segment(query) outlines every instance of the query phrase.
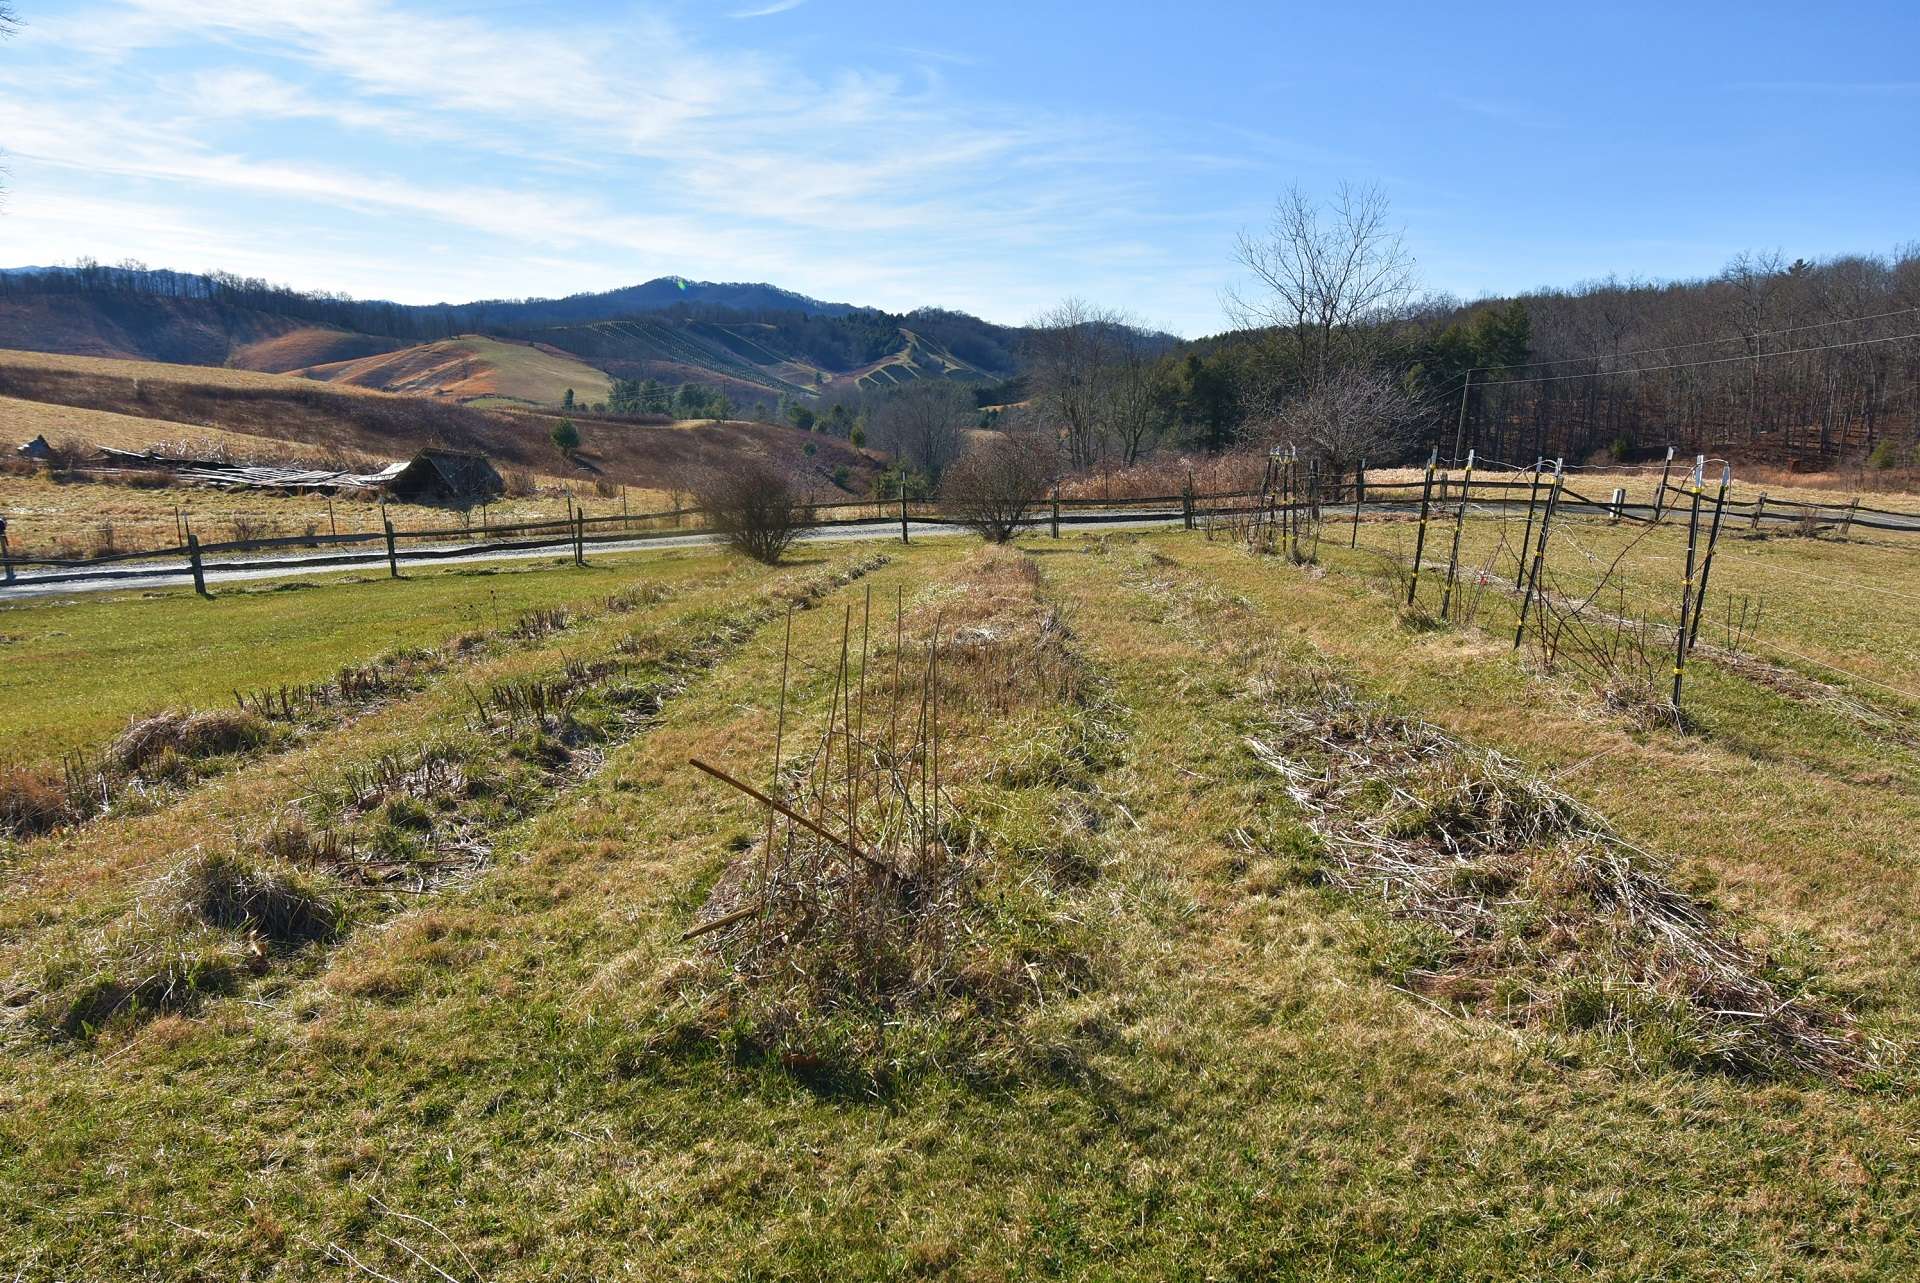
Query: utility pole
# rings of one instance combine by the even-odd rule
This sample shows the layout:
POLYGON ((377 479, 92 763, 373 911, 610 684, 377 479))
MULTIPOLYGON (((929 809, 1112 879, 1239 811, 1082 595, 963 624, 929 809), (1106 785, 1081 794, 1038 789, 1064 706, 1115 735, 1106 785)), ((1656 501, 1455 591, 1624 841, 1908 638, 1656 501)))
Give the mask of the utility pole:
POLYGON ((1480 367, 1467 370, 1463 384, 1456 431, 1456 437, 1449 463, 1450 468, 1459 466, 1464 437, 1468 410, 1472 376, 1480 367))

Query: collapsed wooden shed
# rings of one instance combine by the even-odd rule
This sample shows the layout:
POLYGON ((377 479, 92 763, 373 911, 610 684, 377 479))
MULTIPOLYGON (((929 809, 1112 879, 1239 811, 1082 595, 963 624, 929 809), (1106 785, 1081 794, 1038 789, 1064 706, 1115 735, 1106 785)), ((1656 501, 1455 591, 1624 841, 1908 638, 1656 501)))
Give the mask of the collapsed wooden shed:
POLYGON ((505 492, 505 481, 484 454, 429 448, 422 451, 386 480, 384 488, 391 497, 417 502, 469 502, 497 497, 505 492))

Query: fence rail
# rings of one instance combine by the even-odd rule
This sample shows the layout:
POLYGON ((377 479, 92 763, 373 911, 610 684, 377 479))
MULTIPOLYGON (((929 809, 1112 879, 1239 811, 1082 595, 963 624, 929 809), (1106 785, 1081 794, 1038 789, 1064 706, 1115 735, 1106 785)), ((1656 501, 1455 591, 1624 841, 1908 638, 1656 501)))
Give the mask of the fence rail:
MULTIPOLYGON (((587 547, 715 533, 698 507, 655 512, 585 515, 508 524, 405 530, 299 535, 203 544, 194 535, 178 546, 76 559, 10 556, 0 545, 0 594, 7 589, 105 580, 191 578, 201 587, 206 571, 262 571, 336 568, 387 563, 393 574, 404 564, 483 556, 488 553, 573 549, 578 559, 587 547), (209 558, 310 549, 315 555, 214 561, 209 558)), ((1528 507, 1536 484, 1530 479, 1475 478, 1463 488, 1459 479, 1375 481, 1361 473, 1316 488, 1312 496, 1277 500, 1271 489, 1104 499, 1051 497, 1034 510, 1031 523, 1053 528, 1163 520, 1193 526, 1199 521, 1268 512, 1284 514, 1305 506, 1387 516, 1417 514, 1423 503, 1468 504, 1477 510, 1528 507)), ((1920 536, 1920 515, 1851 504, 1805 503, 1761 496, 1756 500, 1724 504, 1728 521, 1868 530, 1920 536)), ((961 524, 953 509, 934 501, 865 501, 806 505, 804 529, 910 528, 961 524)), ((1638 524, 1673 519, 1674 507, 1655 502, 1596 499, 1562 485, 1561 508, 1638 524)))

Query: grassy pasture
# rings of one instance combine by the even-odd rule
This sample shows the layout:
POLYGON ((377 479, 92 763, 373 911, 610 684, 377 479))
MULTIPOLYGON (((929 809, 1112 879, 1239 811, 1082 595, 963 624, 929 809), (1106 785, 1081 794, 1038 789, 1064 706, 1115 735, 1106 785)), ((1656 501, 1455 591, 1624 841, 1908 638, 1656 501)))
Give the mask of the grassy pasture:
MULTIPOLYGON (((701 954, 678 938, 730 857, 755 842, 760 815, 684 765, 693 754, 756 780, 769 769, 785 638, 778 613, 761 613, 591 772, 495 830, 483 870, 286 955, 200 1008, 86 1041, 50 1040, 0 1021, 12 1074, 0 1083, 0 1239, 24 1276, 474 1277, 1111 1278, 1900 1278, 1920 1260, 1920 1181, 1910 1157, 1920 1115, 1905 1061, 1856 1086, 1677 1067, 1631 1037, 1461 1018, 1393 987, 1409 941, 1380 911, 1317 884, 1316 842, 1287 793, 1242 745, 1275 695, 1320 671, 1550 775, 1641 843, 1676 857, 1676 878, 1733 911, 1742 931, 1814 969, 1874 1037, 1909 1046, 1920 1027, 1917 765, 1831 715, 1701 664, 1692 734, 1634 722, 1579 685, 1516 662, 1488 599, 1481 628, 1410 630, 1359 560, 1315 573, 1186 533, 1029 542, 1035 593, 1084 671, 1100 735, 1063 704, 954 709, 954 821, 1009 877, 993 938, 1019 944, 1033 993, 975 1030, 899 1019, 892 1043, 912 1072, 840 1079, 755 1047, 725 993, 687 987, 701 954)), ((222 849, 357 762, 462 735, 463 684, 535 676, 628 643, 643 663, 831 562, 702 584, 718 558, 681 556, 592 571, 629 584, 680 574, 679 596, 492 655, 355 726, 230 770, 157 812, 14 846, 0 878, 0 974, 25 987, 46 959, 163 912, 174 869, 198 847, 222 849)), ((964 607, 998 583, 962 541, 923 541, 794 617, 789 746, 821 725, 845 613, 905 596, 919 627, 943 610, 989 651, 1007 630, 964 607)), ((134 601, 122 616, 129 647, 155 650, 139 698, 165 696, 216 631, 206 604, 134 601)), ((311 602, 301 646, 422 581, 279 593, 279 606, 311 602)), ((1778 565, 1825 576, 1872 549, 1770 540, 1778 565)), ((587 584, 580 571, 526 570, 524 605, 587 584)), ((450 590, 413 606, 450 634, 474 597, 450 590)), ((50 602, 0 616, 3 632, 77 609, 50 602)))
POLYGON ((345 664, 360 664, 386 651, 439 645, 464 632, 500 627, 530 610, 588 603, 639 577, 668 583, 714 576, 724 562, 717 554, 669 552, 592 559, 586 569, 531 562, 476 569, 414 569, 398 582, 367 573, 293 578, 225 588, 205 602, 182 588, 98 595, 0 609, 0 762, 43 763, 70 749, 97 746, 134 716, 173 704, 230 705, 233 690, 319 681, 345 664))

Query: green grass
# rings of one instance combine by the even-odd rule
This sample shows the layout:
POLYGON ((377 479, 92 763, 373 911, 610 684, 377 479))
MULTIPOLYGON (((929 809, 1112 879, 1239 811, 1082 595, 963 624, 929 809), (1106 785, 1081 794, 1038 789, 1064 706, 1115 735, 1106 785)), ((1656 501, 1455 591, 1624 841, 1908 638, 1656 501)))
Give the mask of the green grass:
MULTIPOLYGON (((994 1073, 923 1040, 898 1078, 822 1084, 707 1033, 728 1018, 681 985, 692 949, 677 938, 731 853, 758 830, 754 809, 686 767, 690 755, 757 779, 768 769, 784 642, 777 612, 726 648, 593 772, 492 831, 487 868, 175 1015, 88 1043, 9 1035, 0 1094, 0 1241, 27 1277, 387 1276, 482 1278, 1185 1278, 1902 1278, 1920 1261, 1920 1177, 1910 1159, 1920 1113, 1904 1069, 1862 1087, 1674 1070, 1607 1036, 1525 1031, 1443 1013, 1388 984, 1380 913, 1313 883, 1314 838, 1242 739, 1275 689, 1321 671, 1557 778, 1768 940, 1801 940, 1871 1033, 1909 1043, 1919 1027, 1913 773, 1897 758, 1864 780, 1875 751, 1842 722, 1788 719, 1781 696, 1703 678, 1694 735, 1632 724, 1568 681, 1529 673, 1498 640, 1467 630, 1408 632, 1387 597, 1356 575, 1317 575, 1177 534, 1033 544, 1041 585, 1099 691, 1107 747, 1062 768, 1055 712, 966 712, 954 726, 954 802, 968 825, 1088 959, 1071 985, 1035 965, 1033 1000, 986 1041, 1012 1049, 994 1073), (1085 880, 1055 887, 1038 857, 1071 843, 1085 880), (1178 594, 1211 592, 1232 609, 1181 609, 1178 594)), ((417 748, 459 724, 462 692, 450 681, 405 698, 388 714, 232 772, 165 812, 30 847, 0 887, 0 973, 16 974, 150 903, 153 877, 385 752, 417 748)), ((926 541, 795 618, 789 736, 820 725, 844 609, 904 592, 933 609, 969 597, 959 541, 926 541)), ((488 659, 463 682, 537 678, 643 627, 630 616, 597 620, 488 659)), ((662 647, 742 608, 740 584, 692 589, 644 621, 662 647)), ((817 565, 751 575, 754 592, 819 572, 817 565)))
POLYGON ((390 651, 442 644, 464 632, 496 629, 532 609, 595 601, 642 577, 678 581, 712 575, 727 563, 717 553, 665 552, 592 559, 586 569, 531 562, 481 570, 409 570, 399 582, 374 574, 324 575, 218 586, 212 600, 198 600, 188 588, 93 595, 0 607, 0 762, 40 763, 76 748, 97 746, 135 716, 173 704, 230 705, 234 690, 312 682, 390 651))

